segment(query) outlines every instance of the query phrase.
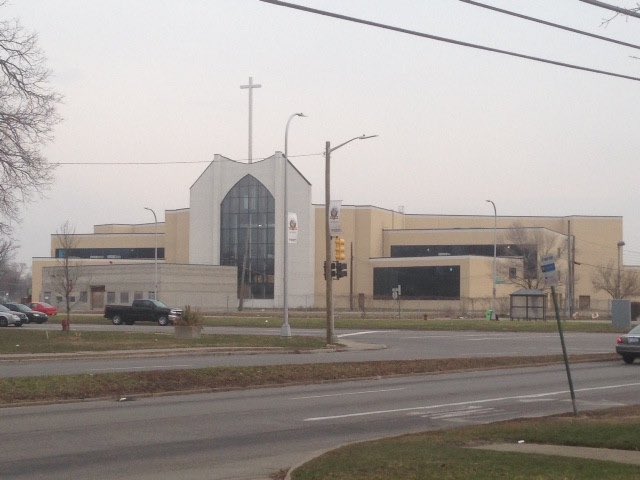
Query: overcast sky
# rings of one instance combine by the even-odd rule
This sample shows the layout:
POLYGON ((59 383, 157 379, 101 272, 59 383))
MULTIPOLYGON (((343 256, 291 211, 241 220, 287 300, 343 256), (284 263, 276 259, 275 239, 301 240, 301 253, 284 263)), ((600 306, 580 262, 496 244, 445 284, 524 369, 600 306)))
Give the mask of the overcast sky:
MULTIPOLYGON (((30 264, 32 257, 49 256, 50 236, 68 219, 79 233, 91 233, 94 224, 153 222, 149 206, 164 220, 164 210, 189 207, 189 188, 216 153, 245 162, 248 156, 248 94, 240 88, 252 76, 262 87, 254 91, 253 160, 284 150, 284 129, 290 113, 303 112, 309 117, 293 119, 289 132, 289 155, 312 185, 313 202, 324 203, 324 142, 335 145, 361 134, 378 134, 378 138, 352 143, 332 153, 332 196, 348 204, 373 205, 394 210, 403 205, 406 213, 494 215, 486 199, 494 200, 499 215, 611 215, 624 217, 625 263, 640 264, 639 158, 640 82, 553 66, 306 13, 253 0, 110 0, 103 3, 83 0, 9 0, 1 15, 18 18, 27 29, 36 31, 53 73, 52 86, 65 97, 60 112, 64 118, 45 154, 52 163, 87 162, 96 165, 59 165, 53 186, 43 198, 23 207, 23 222, 16 229, 21 248, 16 259, 30 264), (138 162, 134 165, 103 165, 99 162, 138 162), (176 162, 151 165, 147 162, 176 162)), ((290 0, 295 3, 440 36, 632 76, 640 75, 640 51, 517 19, 454 0, 290 0)), ((605 28, 601 22, 613 14, 576 0, 486 1, 492 5, 640 45, 640 19, 617 17, 605 28)), ((633 7, 636 1, 608 0, 620 6, 633 7)))

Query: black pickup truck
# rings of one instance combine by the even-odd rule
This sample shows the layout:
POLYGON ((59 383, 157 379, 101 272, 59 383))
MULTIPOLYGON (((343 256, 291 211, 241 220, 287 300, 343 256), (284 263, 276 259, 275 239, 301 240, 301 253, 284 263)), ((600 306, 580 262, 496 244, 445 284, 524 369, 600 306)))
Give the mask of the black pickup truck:
POLYGON ((172 309, 160 301, 148 299, 148 300, 141 299, 139 300, 134 300, 131 306, 125 305, 105 305, 104 317, 110 319, 114 325, 119 325, 123 324, 131 325, 139 321, 149 321, 156 322, 162 326, 170 324, 183 312, 179 309, 172 309))

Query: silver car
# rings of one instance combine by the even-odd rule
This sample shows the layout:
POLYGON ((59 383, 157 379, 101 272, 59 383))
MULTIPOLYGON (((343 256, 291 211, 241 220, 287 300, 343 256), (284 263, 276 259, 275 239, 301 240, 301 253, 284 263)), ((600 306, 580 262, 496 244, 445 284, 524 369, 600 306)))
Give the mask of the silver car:
POLYGON ((640 358, 640 324, 631 330, 625 335, 618 337, 616 341, 616 353, 622 356, 623 361, 628 364, 634 363, 635 358, 640 358))
POLYGON ((17 327, 21 327, 23 322, 18 316, 9 311, 5 312, 6 311, 0 311, 0 327, 8 327, 9 325, 13 325, 17 327))

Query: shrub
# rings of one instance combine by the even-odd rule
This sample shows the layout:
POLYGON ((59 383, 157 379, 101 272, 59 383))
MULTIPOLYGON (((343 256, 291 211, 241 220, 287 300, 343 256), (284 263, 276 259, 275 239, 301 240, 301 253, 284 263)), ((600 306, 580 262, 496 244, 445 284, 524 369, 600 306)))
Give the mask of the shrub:
POLYGON ((199 310, 192 310, 190 305, 184 306, 184 308, 179 318, 175 321, 175 325, 196 326, 203 326, 204 317, 199 310))

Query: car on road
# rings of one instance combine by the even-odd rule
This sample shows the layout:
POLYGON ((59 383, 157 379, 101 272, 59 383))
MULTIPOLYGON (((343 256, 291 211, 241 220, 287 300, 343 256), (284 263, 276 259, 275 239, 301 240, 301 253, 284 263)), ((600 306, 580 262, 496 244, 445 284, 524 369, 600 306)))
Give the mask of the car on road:
POLYGON ((15 314, 5 307, 1 307, 5 310, 0 309, 0 327, 6 327, 10 325, 13 325, 17 327, 21 327, 23 323, 19 316, 15 314))
POLYGON ((619 336, 616 341, 616 351, 622 358, 625 363, 632 364, 636 358, 640 358, 640 324, 631 330, 625 335, 619 336))
POLYGON ((50 317, 55 316, 58 312, 56 307, 44 302, 34 302, 30 303, 29 307, 34 310, 47 314, 50 317))
POLYGON ((3 305, 13 312, 19 312, 25 314, 28 320, 24 323, 36 323, 40 324, 44 323, 48 321, 48 315, 45 313, 36 311, 25 305, 17 303, 11 302, 3 303, 3 305))

